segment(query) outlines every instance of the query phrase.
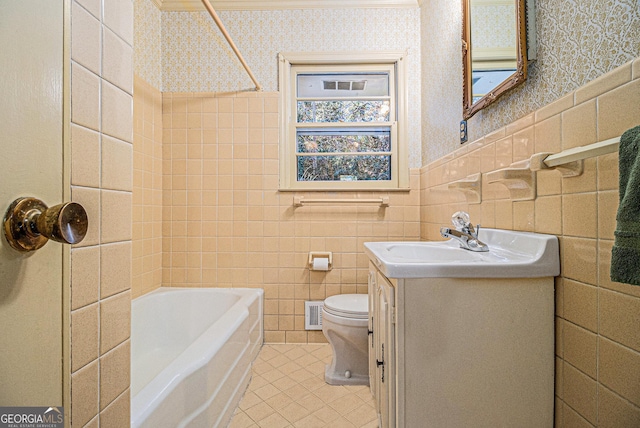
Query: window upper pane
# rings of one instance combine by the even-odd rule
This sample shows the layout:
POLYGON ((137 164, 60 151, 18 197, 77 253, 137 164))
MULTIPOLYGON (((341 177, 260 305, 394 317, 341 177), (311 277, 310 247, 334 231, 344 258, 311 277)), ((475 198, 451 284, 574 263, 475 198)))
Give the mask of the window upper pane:
POLYGON ((313 98, 318 99, 340 97, 358 98, 371 97, 384 97, 390 95, 389 76, 388 72, 381 72, 377 73, 354 73, 350 74, 342 73, 302 73, 297 75, 297 98, 313 98))
POLYGON ((389 122, 390 116, 390 106, 389 101, 298 101, 297 106, 297 123, 354 122, 389 122))

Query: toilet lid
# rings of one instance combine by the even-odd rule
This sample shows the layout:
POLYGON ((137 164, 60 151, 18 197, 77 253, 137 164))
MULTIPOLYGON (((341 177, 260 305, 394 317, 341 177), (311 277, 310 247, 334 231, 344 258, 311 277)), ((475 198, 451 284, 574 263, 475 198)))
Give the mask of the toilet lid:
POLYGON ((324 310, 333 315, 359 319, 368 319, 368 295, 364 294, 343 294, 329 297, 324 301, 324 310))

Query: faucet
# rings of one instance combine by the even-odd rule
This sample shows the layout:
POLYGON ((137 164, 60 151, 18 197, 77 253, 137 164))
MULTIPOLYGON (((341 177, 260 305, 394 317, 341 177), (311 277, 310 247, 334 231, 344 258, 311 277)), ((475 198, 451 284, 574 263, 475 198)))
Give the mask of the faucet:
POLYGON ((484 243, 478 239, 480 228, 479 224, 474 228, 470 221, 468 213, 461 211, 453 214, 452 218, 452 222, 456 229, 441 227, 440 232, 441 236, 447 238, 458 240, 461 248, 478 252, 484 252, 489 251, 489 247, 484 243))

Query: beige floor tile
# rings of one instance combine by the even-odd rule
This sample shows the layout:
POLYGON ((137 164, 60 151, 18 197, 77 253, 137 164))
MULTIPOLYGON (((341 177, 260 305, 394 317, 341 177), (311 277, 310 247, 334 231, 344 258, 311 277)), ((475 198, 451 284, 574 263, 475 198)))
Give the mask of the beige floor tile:
POLYGON ((277 368, 282 366, 290 362, 290 359, 285 355, 281 354, 269 360, 270 364, 277 368))
POLYGON ((230 428, 253 428, 257 427, 280 428, 294 427, 301 428, 346 428, 357 427, 372 428, 377 427, 377 418, 373 399, 368 386, 336 386, 326 384, 324 380, 325 365, 331 362, 331 347, 327 344, 269 344, 263 346, 252 368, 252 380, 231 422, 230 428))
POLYGON ((286 356, 295 361, 297 359, 304 356, 308 355, 307 351, 301 347, 297 347, 295 348, 290 350, 285 353, 286 356))
POLYGON ((295 384, 297 385, 292 386, 284 391, 289 396, 294 399, 296 398, 303 397, 309 394, 311 392, 310 391, 300 384, 295 384))
POLYGON ((377 418, 373 418, 375 419, 366 424, 361 426, 360 428, 379 428, 379 426, 377 418))
POLYGON ((234 415, 232 420, 228 428, 247 428, 255 425, 254 421, 247 415, 243 412, 239 412, 234 415))
POLYGON ((252 370, 252 372, 261 375, 275 369, 273 366, 266 361, 258 361, 253 365, 252 370))
POLYGON ((258 404, 263 401, 262 399, 258 397, 255 393, 251 391, 247 391, 242 399, 240 404, 239 405, 239 409, 243 411, 258 404))
POLYGON ((318 359, 315 355, 307 353, 300 357, 295 359, 295 362, 303 367, 306 367, 317 362, 319 360, 318 359))
POLYGON ((294 386, 298 384, 292 377, 288 376, 284 376, 272 382, 272 385, 279 389, 281 391, 285 391, 294 386))
POLYGON ((302 405, 303 407, 307 409, 308 413, 310 414, 324 406, 325 404, 314 395, 311 394, 299 400, 297 400, 298 404, 302 405))
POLYGON ((324 379, 318 376, 314 377, 311 377, 307 379, 300 382, 299 383, 312 392, 325 385, 324 379))
POLYGON ((269 384, 267 381, 260 376, 256 374, 253 374, 252 379, 248 387, 248 390, 253 391, 255 391, 269 384))
POLYGON ((258 426, 262 428, 285 428, 291 426, 289 422, 281 415, 277 413, 273 413, 267 417, 262 420, 258 422, 258 426))
POLYGON ((337 411, 328 406, 324 406, 318 410, 313 413, 313 415, 325 422, 328 427, 330 423, 332 427, 332 422, 342 417, 337 411))
POLYGON ((277 380, 280 379, 285 376, 285 372, 284 374, 283 371, 275 368, 261 375, 267 382, 272 383, 277 380))
POLYGON ((313 394, 319 397, 323 401, 327 403, 344 396, 347 394, 347 390, 339 386, 325 384, 319 388, 314 391, 313 394))
POLYGON ((278 413, 287 419, 291 424, 298 421, 309 415, 309 411, 306 408, 295 402, 293 402, 278 411, 278 413))
POLYGON ((364 405, 345 415, 348 420, 355 424, 363 425, 370 422, 376 418, 375 412, 373 411, 371 407, 367 405, 364 405))
POLYGON ((264 402, 261 402, 251 407, 244 411, 254 422, 258 422, 270 415, 276 411, 264 402))
POLYGON ((326 423, 314 415, 310 415, 294 423, 294 427, 299 428, 326 428, 326 423))
POLYGON ((294 361, 290 361, 283 365, 279 368, 283 373, 287 373, 287 374, 295 372, 299 370, 303 367, 294 361))
POLYGON ((279 393, 280 392, 277 388, 270 384, 267 384, 263 386, 262 387, 255 390, 256 395, 259 397, 263 400, 265 400, 279 393))
POLYGON ((345 396, 337 399, 329 403, 330 408, 331 407, 343 416, 349 413, 358 408, 364 404, 362 400, 354 393, 345 396))
POLYGON ((317 375, 303 368, 294 372, 289 375, 291 378, 296 380, 300 383, 307 379, 309 379, 317 376, 317 375))
POLYGON ((339 418, 331 422, 331 428, 356 428, 358 427, 346 419, 342 417, 339 418))
POLYGON ((288 395, 283 392, 280 392, 274 396, 264 401, 268 404, 273 408, 278 411, 282 409, 294 401, 288 395))

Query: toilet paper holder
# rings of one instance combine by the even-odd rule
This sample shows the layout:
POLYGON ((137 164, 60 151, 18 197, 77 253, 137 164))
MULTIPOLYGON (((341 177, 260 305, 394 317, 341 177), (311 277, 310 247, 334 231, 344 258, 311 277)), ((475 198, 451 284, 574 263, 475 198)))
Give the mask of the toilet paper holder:
POLYGON ((317 259, 325 258, 323 259, 328 259, 328 267, 327 271, 332 269, 332 252, 311 252, 309 253, 308 262, 308 268, 311 270, 316 270, 318 269, 314 269, 314 261, 317 257, 317 259))

